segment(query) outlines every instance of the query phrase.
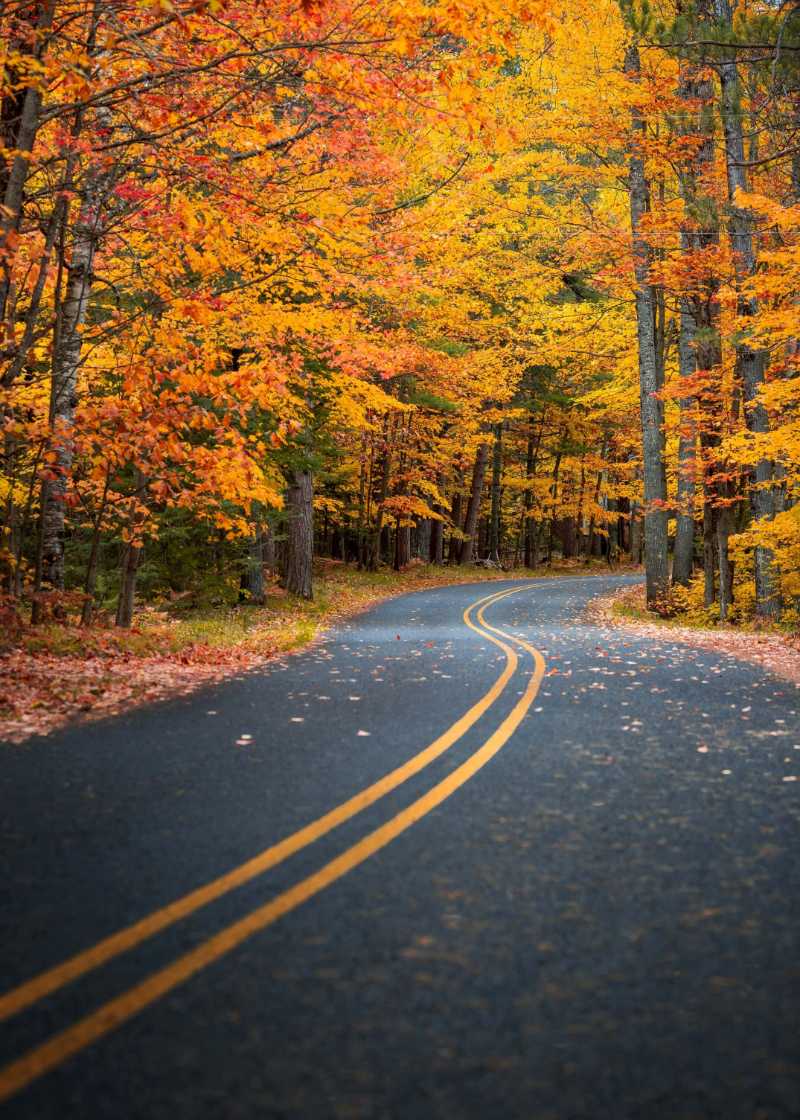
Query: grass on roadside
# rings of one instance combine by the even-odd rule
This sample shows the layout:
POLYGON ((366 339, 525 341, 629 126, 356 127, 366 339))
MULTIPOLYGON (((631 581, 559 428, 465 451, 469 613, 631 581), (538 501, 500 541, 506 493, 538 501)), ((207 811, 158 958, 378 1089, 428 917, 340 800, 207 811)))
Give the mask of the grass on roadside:
POLYGON ((384 568, 375 573, 360 572, 344 564, 321 560, 315 566, 315 599, 309 603, 292 597, 276 585, 270 585, 265 603, 232 605, 238 589, 229 587, 227 603, 208 604, 186 592, 169 601, 140 607, 130 630, 116 628, 102 615, 92 627, 81 627, 77 622, 22 625, 0 652, 0 739, 18 743, 36 734, 45 734, 75 719, 92 719, 125 711, 138 704, 185 694, 222 678, 259 667, 268 658, 304 647, 334 623, 397 594, 452 584, 608 572, 606 566, 567 562, 539 571, 438 567, 416 564, 399 574, 384 568))
POLYGON ((533 571, 524 568, 511 571, 473 566, 466 568, 413 564, 400 574, 386 568, 375 572, 361 572, 341 562, 321 560, 315 564, 314 600, 308 602, 287 595, 277 584, 269 584, 264 604, 195 604, 191 595, 141 607, 136 613, 133 626, 128 630, 114 627, 107 619, 87 628, 72 622, 49 622, 36 626, 23 626, 14 645, 17 649, 34 656, 46 655, 78 659, 172 657, 190 653, 203 653, 206 661, 210 652, 240 649, 254 654, 284 652, 310 643, 321 629, 347 614, 357 612, 385 598, 411 591, 451 584, 555 576, 607 570, 605 565, 568 561, 533 571))
POLYGON ((778 635, 797 634, 797 621, 795 612, 787 612, 780 622, 769 623, 754 616, 754 597, 750 588, 737 586, 737 597, 731 609, 729 620, 725 623, 720 623, 718 603, 705 608, 696 582, 690 589, 674 588, 662 610, 651 610, 646 606, 644 585, 640 584, 626 588, 614 594, 608 602, 611 616, 627 622, 650 624, 669 629, 689 629, 709 632, 756 633, 772 632, 778 635))

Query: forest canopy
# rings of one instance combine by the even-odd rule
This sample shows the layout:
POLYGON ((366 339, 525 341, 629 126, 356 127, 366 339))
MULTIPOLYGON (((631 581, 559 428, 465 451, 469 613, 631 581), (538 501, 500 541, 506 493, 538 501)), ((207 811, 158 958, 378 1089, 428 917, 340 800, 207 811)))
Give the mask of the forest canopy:
POLYGON ((561 558, 645 559, 648 605, 668 611, 694 604, 722 619, 795 619, 800 589, 800 3, 493 0, 243 0, 5 0, 0 9, 0 419, 0 595, 36 621, 76 611, 88 625, 101 608, 130 626, 136 596, 159 597, 211 579, 256 602, 274 571, 293 595, 312 597, 314 554, 375 569, 380 565, 491 563, 530 568, 561 558))

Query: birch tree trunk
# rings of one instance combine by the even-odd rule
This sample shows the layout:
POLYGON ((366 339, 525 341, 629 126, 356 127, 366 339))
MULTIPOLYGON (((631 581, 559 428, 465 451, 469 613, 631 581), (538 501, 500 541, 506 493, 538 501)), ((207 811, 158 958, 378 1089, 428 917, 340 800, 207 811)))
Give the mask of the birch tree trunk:
POLYGON ((61 590, 64 586, 64 538, 65 502, 74 456, 73 428, 77 397, 77 382, 82 346, 81 329, 84 323, 93 281, 92 271, 95 252, 102 231, 100 217, 105 176, 98 170, 89 173, 84 187, 81 207, 73 231, 73 246, 67 270, 68 282, 61 308, 58 335, 53 356, 50 417, 52 430, 51 478, 43 484, 41 500, 41 583, 46 588, 61 590))
MULTIPOLYGON (((650 208, 649 185, 646 178, 642 142, 645 138, 646 128, 641 112, 635 108, 632 112, 632 146, 629 168, 629 191, 634 263, 640 393, 640 412, 643 444, 644 516, 646 595, 647 605, 653 608, 668 588, 668 519, 666 509, 667 496, 665 462, 664 403, 656 396, 663 387, 663 369, 659 361, 656 327, 657 301, 655 290, 649 279, 651 251, 641 232, 642 219, 650 208)), ((625 72, 634 82, 641 75, 638 48, 633 44, 626 50, 625 72)))

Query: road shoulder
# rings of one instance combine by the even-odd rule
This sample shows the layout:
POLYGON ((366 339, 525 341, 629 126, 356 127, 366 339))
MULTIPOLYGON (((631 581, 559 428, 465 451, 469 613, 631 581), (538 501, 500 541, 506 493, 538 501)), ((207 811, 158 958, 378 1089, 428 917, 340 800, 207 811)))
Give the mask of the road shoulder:
MULTIPOLYGON (((800 690, 800 638, 769 631, 748 630, 725 627, 710 629, 695 627, 670 619, 647 621, 619 613, 619 604, 631 600, 632 589, 627 587, 591 600, 586 609, 586 617, 594 624, 626 630, 639 637, 664 639, 733 656, 741 660, 758 665, 766 671, 793 684, 800 690)), ((637 584, 634 595, 640 590, 637 584)))

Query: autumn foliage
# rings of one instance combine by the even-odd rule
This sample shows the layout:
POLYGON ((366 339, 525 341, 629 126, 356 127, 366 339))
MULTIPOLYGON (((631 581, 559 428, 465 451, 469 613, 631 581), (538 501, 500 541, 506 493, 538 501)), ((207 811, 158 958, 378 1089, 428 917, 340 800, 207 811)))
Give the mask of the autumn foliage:
POLYGON ((99 606, 129 626, 136 596, 166 596, 206 582, 260 600, 265 573, 280 573, 291 592, 311 598, 313 551, 369 568, 412 561, 536 565, 560 557, 645 557, 654 605, 677 607, 695 595, 724 617, 790 614, 800 594, 797 294, 800 277, 800 156, 795 148, 800 106, 800 14, 759 4, 639 7, 608 0, 448 0, 175 3, 114 0, 11 0, 2 6, 0 277, 0 484, 4 617, 80 615, 88 624, 99 606))

